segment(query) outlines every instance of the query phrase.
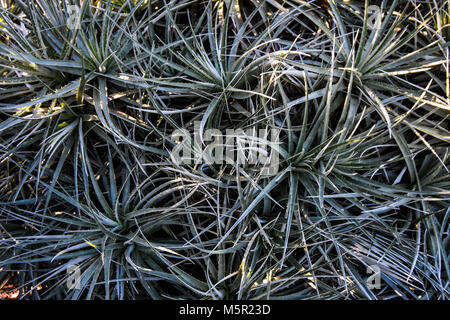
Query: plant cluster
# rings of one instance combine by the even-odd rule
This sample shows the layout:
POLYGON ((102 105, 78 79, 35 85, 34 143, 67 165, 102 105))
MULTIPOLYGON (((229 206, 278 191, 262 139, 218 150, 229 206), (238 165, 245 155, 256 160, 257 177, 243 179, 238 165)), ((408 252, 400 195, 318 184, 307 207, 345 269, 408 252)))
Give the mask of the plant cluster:
POLYGON ((24 299, 394 299, 447 299, 450 295, 450 205, 450 130, 449 1, 395 1, 212 0, 1 0, 0 13, 0 289, 9 281, 24 299), (269 177, 242 165, 197 163, 177 165, 169 155, 176 144, 171 135, 177 130, 194 131, 194 122, 200 122, 200 131, 255 128, 276 129, 279 133, 279 170, 269 177), (369 286, 370 268, 377 265, 381 277, 378 289, 369 286), (371 5, 378 5, 383 15, 374 18, 369 9, 371 5), (77 26, 67 24, 73 19, 73 6, 77 6, 77 26), (78 275, 76 287, 66 285, 78 275))

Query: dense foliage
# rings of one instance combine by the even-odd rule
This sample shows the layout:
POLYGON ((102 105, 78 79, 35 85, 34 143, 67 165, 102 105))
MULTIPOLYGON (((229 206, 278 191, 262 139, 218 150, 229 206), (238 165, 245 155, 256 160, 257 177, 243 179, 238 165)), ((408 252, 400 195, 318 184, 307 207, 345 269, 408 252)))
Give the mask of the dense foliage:
POLYGON ((450 88, 449 44, 450 2, 444 0, 418 1, 184 0, 83 0, 79 12, 79 27, 70 26, 75 0, 1 0, 0 23, 0 288, 10 282, 24 299, 176 299, 445 299, 449 298, 450 204, 449 142, 450 88), (175 143, 171 136, 176 129, 192 130, 197 120, 203 129, 274 128, 279 130, 280 167, 276 175, 264 176, 257 170, 238 165, 176 164, 169 155, 175 143), (380 288, 369 288, 370 265, 381 268, 380 288), (66 285, 75 272, 79 272, 79 286, 73 289, 66 285), (376 20, 368 6, 378 5, 383 14, 376 20))

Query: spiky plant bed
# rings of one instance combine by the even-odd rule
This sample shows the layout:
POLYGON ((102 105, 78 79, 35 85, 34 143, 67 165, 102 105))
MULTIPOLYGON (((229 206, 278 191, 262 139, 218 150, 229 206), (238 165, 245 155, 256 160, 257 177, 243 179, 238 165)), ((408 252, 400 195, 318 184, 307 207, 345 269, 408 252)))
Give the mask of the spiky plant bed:
POLYGON ((13 291, 19 299, 443 299, 449 298, 450 136, 449 0, 420 1, 182 0, 147 1, 1 0, 0 25, 0 287, 3 298, 13 291), (277 165, 270 172, 249 162, 211 163, 195 156, 208 144, 202 134, 212 129, 230 138, 227 130, 259 130, 276 132, 277 165), (172 152, 182 141, 173 138, 177 132, 200 133, 191 161, 176 161, 172 152))

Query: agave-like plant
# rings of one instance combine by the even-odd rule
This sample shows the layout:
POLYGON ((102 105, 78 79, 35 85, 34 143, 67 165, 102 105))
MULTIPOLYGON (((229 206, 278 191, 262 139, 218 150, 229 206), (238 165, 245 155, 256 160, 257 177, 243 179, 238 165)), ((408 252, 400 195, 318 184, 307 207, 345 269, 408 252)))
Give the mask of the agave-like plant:
POLYGON ((8 282, 22 299, 449 299, 450 133, 448 128, 450 103, 448 3, 432 2, 418 6, 415 1, 285 1, 273 0, 177 1, 117 0, 83 1, 3 0, 0 13, 0 293, 8 282), (177 163, 170 154, 178 142, 172 137, 180 130, 190 133, 199 130, 201 149, 207 145, 202 136, 208 129, 249 131, 256 128, 277 131, 278 171, 266 176, 260 168, 230 163, 177 163), (375 270, 380 278, 375 288, 370 281, 375 270))

